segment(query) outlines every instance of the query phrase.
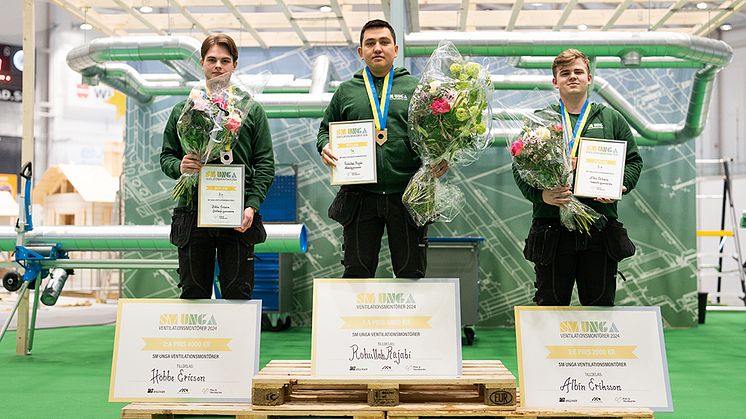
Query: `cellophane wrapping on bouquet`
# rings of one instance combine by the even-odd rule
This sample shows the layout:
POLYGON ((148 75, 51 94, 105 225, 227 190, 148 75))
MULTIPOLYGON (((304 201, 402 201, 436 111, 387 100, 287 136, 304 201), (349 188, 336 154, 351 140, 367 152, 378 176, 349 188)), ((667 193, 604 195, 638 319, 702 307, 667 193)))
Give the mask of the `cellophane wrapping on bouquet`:
MULTIPOLYGON (((568 140, 559 114, 551 109, 545 109, 531 114, 523 115, 522 119, 523 123, 519 134, 508 142, 510 155, 520 177, 528 184, 538 189, 549 189, 572 184, 573 166, 568 147, 568 140)), ((601 227, 606 221, 605 217, 581 202, 572 195, 569 204, 561 207, 559 211, 561 224, 571 231, 577 230, 588 235, 593 226, 601 227)))
MULTIPOLYGON (((251 92, 259 88, 255 86, 241 86, 231 82, 231 74, 225 74, 208 80, 205 84, 192 88, 176 125, 179 140, 185 154, 193 153, 197 155, 203 164, 210 162, 219 157, 221 151, 230 151, 239 136, 240 128, 254 100, 251 92)), ((188 205, 193 201, 200 173, 184 173, 180 177, 172 193, 174 200, 184 196, 188 205)))
POLYGON ((416 223, 421 226, 437 221, 452 221, 458 214, 463 204, 463 193, 455 186, 433 176, 428 168, 446 159, 450 168, 459 165, 468 165, 477 159, 481 151, 489 145, 491 116, 489 101, 492 96, 493 88, 489 73, 482 65, 464 60, 452 42, 442 41, 432 54, 423 71, 421 79, 410 102, 409 113, 410 141, 423 162, 423 166, 410 181, 403 195, 403 202, 416 223))

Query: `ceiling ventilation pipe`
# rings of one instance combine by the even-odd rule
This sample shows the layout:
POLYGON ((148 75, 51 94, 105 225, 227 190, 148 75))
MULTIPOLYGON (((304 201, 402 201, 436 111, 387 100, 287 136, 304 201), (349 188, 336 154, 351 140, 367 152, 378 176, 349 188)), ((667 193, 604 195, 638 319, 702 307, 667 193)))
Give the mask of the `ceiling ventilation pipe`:
POLYGON ((189 37, 159 36, 143 36, 141 37, 115 37, 99 38, 71 50, 67 56, 67 63, 74 70, 83 74, 87 68, 112 61, 161 61, 166 65, 170 67, 185 80, 190 81, 200 80, 204 76, 200 62, 200 52, 201 44, 193 38, 189 37))
POLYGON ((623 57, 628 54, 627 60, 634 57, 627 53, 634 52, 641 57, 669 57, 722 67, 730 63, 732 56, 732 49, 722 41, 699 37, 681 33, 656 32, 485 32, 424 32, 406 34, 404 52, 406 56, 429 56, 441 40, 451 40, 463 55, 472 56, 555 56, 567 48, 578 48, 590 57, 623 57))

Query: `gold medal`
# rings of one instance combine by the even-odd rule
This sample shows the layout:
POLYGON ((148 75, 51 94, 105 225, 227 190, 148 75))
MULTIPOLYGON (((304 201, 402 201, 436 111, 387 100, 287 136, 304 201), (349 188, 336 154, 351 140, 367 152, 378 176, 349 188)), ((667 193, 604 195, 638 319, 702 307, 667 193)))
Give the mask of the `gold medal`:
POLYGON ((384 130, 376 130, 376 141, 379 146, 382 146, 387 140, 387 129, 382 129, 384 130))

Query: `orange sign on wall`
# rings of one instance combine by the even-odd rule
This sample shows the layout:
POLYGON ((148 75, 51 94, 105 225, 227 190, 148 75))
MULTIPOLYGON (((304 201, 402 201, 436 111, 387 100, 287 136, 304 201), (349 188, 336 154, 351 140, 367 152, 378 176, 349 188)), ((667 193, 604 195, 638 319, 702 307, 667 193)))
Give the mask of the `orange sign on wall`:
POLYGON ((13 174, 0 174, 0 191, 7 191, 11 193, 11 196, 16 197, 17 191, 17 181, 18 183, 17 175, 13 174))

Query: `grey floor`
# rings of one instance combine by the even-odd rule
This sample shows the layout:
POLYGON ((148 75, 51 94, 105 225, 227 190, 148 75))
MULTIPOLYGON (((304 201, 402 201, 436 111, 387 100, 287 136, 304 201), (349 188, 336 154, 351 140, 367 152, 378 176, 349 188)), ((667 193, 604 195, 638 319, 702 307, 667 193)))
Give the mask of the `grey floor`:
MULTIPOLYGON (((54 306, 49 307, 39 303, 36 328, 50 328, 72 326, 91 325, 112 324, 116 322, 117 303, 115 300, 107 303, 98 303, 92 298, 71 297, 61 296, 54 306)), ((18 293, 10 293, 4 290, 0 294, 0 326, 4 324, 13 309, 18 293)), ((12 320, 9 330, 14 330, 16 326, 17 314, 12 320)), ((33 291, 30 295, 30 305, 33 306, 33 291)))

